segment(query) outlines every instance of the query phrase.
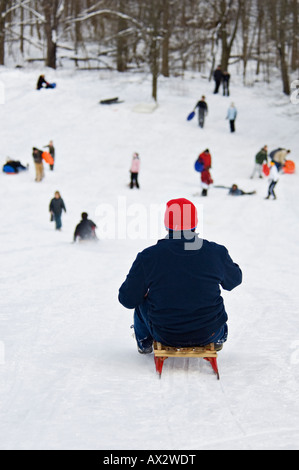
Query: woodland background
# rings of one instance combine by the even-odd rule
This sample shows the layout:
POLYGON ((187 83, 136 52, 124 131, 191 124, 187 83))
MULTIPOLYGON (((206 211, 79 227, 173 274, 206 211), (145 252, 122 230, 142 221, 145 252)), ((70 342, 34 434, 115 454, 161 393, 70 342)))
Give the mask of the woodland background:
POLYGON ((54 69, 72 63, 77 69, 111 68, 123 73, 137 69, 148 71, 152 74, 152 97, 157 100, 158 75, 168 76, 183 75, 186 70, 200 71, 211 79, 214 68, 220 63, 223 70, 228 70, 231 64, 240 63, 244 84, 251 84, 256 80, 270 82, 273 69, 281 72, 282 90, 287 95, 291 94, 290 77, 298 69, 299 59, 298 0, 96 0, 0 0, 0 65, 11 65, 23 67, 33 62, 38 62, 54 69), (254 67, 254 77, 248 77, 248 64, 254 67))

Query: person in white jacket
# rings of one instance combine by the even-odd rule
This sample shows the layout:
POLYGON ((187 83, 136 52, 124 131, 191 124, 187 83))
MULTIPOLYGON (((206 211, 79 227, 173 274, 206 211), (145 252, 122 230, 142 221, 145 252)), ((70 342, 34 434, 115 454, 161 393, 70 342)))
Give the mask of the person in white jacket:
POLYGON ((140 166, 140 162, 139 155, 136 151, 133 155, 133 157, 130 170, 131 176, 130 188, 132 189, 134 186, 135 184, 138 189, 139 189, 138 174, 139 174, 140 166))
POLYGON ((270 196, 273 196, 273 199, 276 199, 276 195, 274 191, 274 189, 279 179, 278 175, 279 175, 278 169, 274 161, 273 160, 270 164, 271 166, 270 170, 269 179, 270 183, 268 189, 268 194, 266 198, 264 199, 270 199, 270 196))
POLYGON ((230 130, 231 132, 235 132, 235 122, 237 115, 237 110, 234 104, 235 103, 231 103, 231 104, 228 110, 226 119, 228 119, 230 124, 230 130))

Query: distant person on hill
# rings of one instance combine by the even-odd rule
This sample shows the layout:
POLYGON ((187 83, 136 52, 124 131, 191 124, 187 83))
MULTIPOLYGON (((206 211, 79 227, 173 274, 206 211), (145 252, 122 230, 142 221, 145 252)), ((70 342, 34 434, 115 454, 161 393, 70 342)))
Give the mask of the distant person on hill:
POLYGON ((49 210, 51 214, 51 220, 55 220, 56 228, 56 230, 61 230, 62 224, 61 219, 62 211, 63 209, 66 213, 66 208, 63 200, 60 195, 59 191, 55 191, 54 198, 50 201, 49 210))
POLYGON ((36 174, 35 182, 41 182, 44 177, 44 168, 42 155, 43 153, 42 151, 34 147, 33 149, 33 153, 32 154, 35 166, 36 174))
POLYGON ((268 148, 266 144, 256 155, 255 158, 255 164, 252 175, 251 174, 250 178, 253 179, 257 171, 259 178, 263 178, 262 174, 263 166, 264 163, 268 164, 268 148))
MULTIPOLYGON (((49 144, 45 146, 44 147, 44 148, 48 148, 48 150, 54 161, 55 159, 55 150, 54 145, 52 140, 50 140, 49 144)), ((54 169, 54 163, 49 165, 51 171, 55 170, 54 169)))
POLYGON ((219 90, 219 88, 223 78, 223 75, 220 64, 218 66, 215 71, 214 70, 213 76, 215 83, 214 95, 215 94, 217 94, 219 90))
POLYGON ((239 187, 235 184, 234 183, 230 189, 228 194, 234 196, 248 195, 252 195, 256 194, 256 191, 246 192, 238 188, 239 187))
POLYGON ((46 81, 45 76, 46 75, 40 75, 39 80, 38 78, 37 87, 36 85, 37 90, 40 90, 42 88, 49 88, 52 86, 46 81))
POLYGON ((73 240, 75 243, 78 238, 81 241, 91 240, 92 241, 96 241, 97 237, 95 231, 97 227, 95 223, 91 220, 88 219, 88 215, 85 211, 81 215, 82 220, 80 222, 76 227, 73 240))
POLYGON ((198 109, 198 119, 199 127, 203 128, 204 127, 205 117, 207 116, 208 112, 208 106, 205 100, 205 96, 203 96, 202 95, 201 100, 199 100, 194 109, 195 111, 197 107, 198 109))
POLYGON ((226 71, 224 71, 222 76, 223 92, 223 96, 229 96, 229 88, 230 74, 226 71))
POLYGON ((270 199, 270 195, 271 197, 272 195, 273 199, 277 199, 274 189, 278 182, 279 178, 279 171, 274 161, 271 161, 270 166, 269 182, 268 193, 267 197, 264 199, 270 199))
POLYGON ((140 160, 139 155, 136 151, 133 155, 130 171, 131 176, 130 187, 132 190, 135 185, 139 190, 138 174, 139 176, 140 166, 140 160))
POLYGON ((226 119, 228 119, 229 120, 230 128, 231 133, 235 132, 235 122, 237 115, 237 110, 234 104, 235 103, 231 103, 231 104, 228 110, 226 119))

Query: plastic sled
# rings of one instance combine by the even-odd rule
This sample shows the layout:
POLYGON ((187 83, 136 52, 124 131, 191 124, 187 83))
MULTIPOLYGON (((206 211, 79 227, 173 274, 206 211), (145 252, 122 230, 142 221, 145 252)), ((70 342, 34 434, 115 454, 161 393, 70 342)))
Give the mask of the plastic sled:
POLYGON ((267 164, 263 164, 262 170, 265 176, 269 176, 270 170, 267 164))
POLYGON ((295 171, 295 163, 291 160, 287 160, 285 163, 284 167, 283 168, 283 172, 287 174, 293 174, 295 171))
POLYGON ((187 117, 187 121, 191 121, 194 117, 195 115, 195 111, 192 111, 187 117))
POLYGON ((195 171, 202 173, 201 172, 203 171, 204 167, 203 163, 198 161, 197 159, 194 165, 195 171))
POLYGON ((16 174, 18 173, 14 168, 9 165, 4 165, 3 170, 4 173, 9 174, 16 174))
POLYGON ((42 157, 45 162, 51 165, 52 165, 54 164, 54 160, 50 153, 45 151, 45 152, 42 153, 42 157))

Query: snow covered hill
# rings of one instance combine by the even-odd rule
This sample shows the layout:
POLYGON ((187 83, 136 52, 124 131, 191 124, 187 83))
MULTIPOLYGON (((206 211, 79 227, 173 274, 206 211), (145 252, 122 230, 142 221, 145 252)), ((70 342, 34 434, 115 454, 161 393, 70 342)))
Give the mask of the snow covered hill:
POLYGON ((47 80, 57 82, 57 89, 36 91, 35 86, 39 71, 1 68, 0 79, 5 85, 5 103, 0 106, 0 156, 3 165, 8 157, 30 165, 29 171, 15 176, 0 174, 1 257, 0 338, 0 449, 166 449, 170 450, 235 449, 298 449, 299 313, 298 267, 299 263, 298 174, 281 175, 277 188, 277 201, 266 200, 268 181, 250 178, 256 152, 267 143, 270 149, 281 147, 291 148, 291 158, 299 165, 298 123, 299 107, 280 94, 280 82, 243 89, 233 77, 231 98, 213 94, 213 84, 195 74, 187 74, 184 79, 159 79, 159 106, 153 113, 135 113, 134 106, 150 102, 150 76, 104 72, 46 71, 47 80), (165 235, 162 223, 165 203, 175 197, 185 197, 197 204, 201 217, 200 230, 205 238, 224 244, 243 271, 244 283, 230 293, 223 293, 229 317, 229 339, 218 358, 221 380, 217 381, 209 364, 198 359, 167 359, 161 381, 156 377, 153 356, 139 356, 130 328, 133 312, 125 309, 117 302, 118 290, 138 252, 165 235), (229 186, 235 182, 244 190, 257 190, 257 195, 230 198, 225 189, 212 187, 207 198, 200 198, 199 174, 192 169, 196 158, 207 146, 212 154, 212 175, 215 185, 229 186), (47 167, 44 181, 36 183, 31 147, 43 148, 51 138, 57 153, 54 172, 47 167), (97 223, 100 241, 95 245, 72 244, 73 232, 83 210, 97 223), (55 190, 59 190, 67 208, 61 232, 55 231, 47 209, 55 190), (187 123, 186 118, 202 94, 206 95, 209 111, 204 130, 198 128, 196 120, 187 123), (141 156, 140 191, 128 189, 130 163, 134 150, 141 156), (232 100, 238 109, 235 134, 231 134, 225 116, 232 100), (99 100, 119 96, 123 103, 110 106, 99 105, 99 100))

